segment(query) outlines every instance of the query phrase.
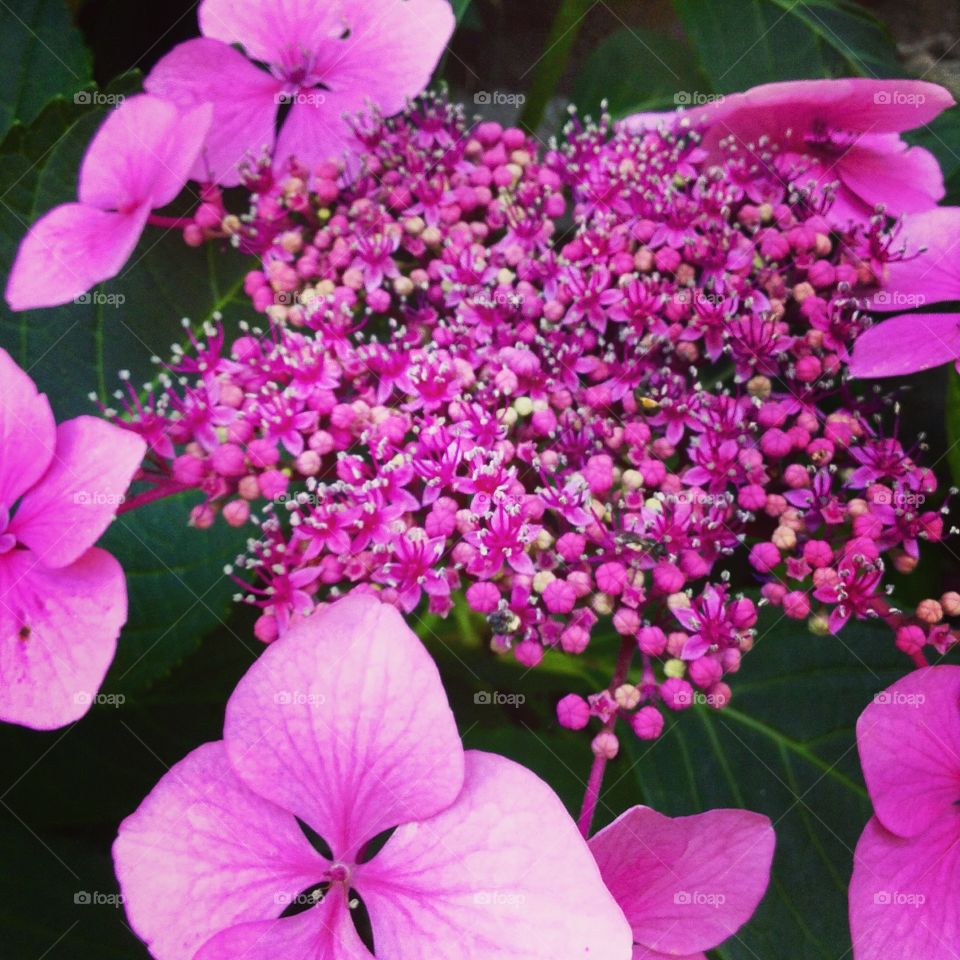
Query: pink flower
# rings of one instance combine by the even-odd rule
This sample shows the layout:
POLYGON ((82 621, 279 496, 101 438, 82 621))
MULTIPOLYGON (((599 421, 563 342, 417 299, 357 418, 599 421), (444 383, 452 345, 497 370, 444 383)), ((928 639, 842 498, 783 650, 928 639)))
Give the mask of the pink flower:
POLYGON ((682 955, 683 960, 705 960, 702 951, 711 949, 735 933, 751 916, 765 893, 776 839, 767 817, 744 810, 713 810, 694 816, 669 818, 641 805, 631 808, 589 841, 604 881, 628 919, 634 938, 633 960, 661 960, 682 955))
POLYGON ((590 852, 556 795, 531 772, 499 756, 463 750, 434 662, 397 612, 372 597, 355 594, 300 621, 271 645, 242 679, 227 705, 224 740, 201 746, 168 771, 135 813, 122 824, 113 852, 130 922, 158 960, 266 960, 273 957, 372 960, 353 924, 348 903, 360 896, 370 915, 377 956, 446 960, 521 960, 533 956, 580 960, 586 955, 619 960, 630 957, 630 936, 624 917, 602 882, 590 852), (320 883, 326 888, 321 901, 302 912, 281 918, 285 906, 320 883), (298 818, 326 840, 333 859, 321 855, 302 832, 298 818), (363 855, 371 839, 401 824, 372 859, 363 855))
MULTIPOLYGON (((936 303, 960 300, 960 260, 956 251, 957 238, 960 234, 960 207, 942 207, 904 218, 902 239, 905 247, 901 258, 889 262, 883 288, 871 298, 870 308, 883 312, 893 312, 936 303)), ((912 313, 889 318, 865 331, 856 341, 849 370, 854 377, 866 378, 902 375, 960 360, 960 315, 953 313, 912 313)))
MULTIPOLYGON (((944 195, 943 178, 935 158, 923 148, 907 146, 898 133, 924 125, 955 103, 945 88, 924 81, 857 78, 829 80, 805 80, 766 84, 684 112, 693 120, 707 125, 701 146, 712 159, 720 160, 724 153, 721 142, 732 139, 759 152, 764 139, 778 150, 773 179, 784 183, 789 178, 801 183, 812 179, 823 185, 839 181, 838 197, 829 215, 832 220, 861 219, 882 202, 892 214, 919 212, 934 206, 944 195), (789 177, 790 169, 804 173, 789 177)), ((650 114, 642 121, 631 121, 637 126, 650 128, 650 114)), ((757 194, 756 203, 766 199, 757 194)))
POLYGON ((73 722, 87 711, 112 660, 117 638, 127 614, 126 586, 120 564, 105 551, 92 547, 109 524, 145 452, 146 444, 137 435, 92 417, 81 417, 56 425, 48 400, 4 350, 0 349, 0 660, 0 719, 39 729, 52 729, 73 722))
POLYGON ((24 310, 68 303, 99 283, 116 275, 133 252, 152 210, 169 204, 183 189, 211 122, 212 109, 204 106, 184 112, 159 98, 143 95, 127 99, 109 115, 87 148, 78 177, 78 202, 58 205, 33 225, 20 246, 7 283, 5 297, 12 310, 24 310))
POLYGON ((290 4, 273 0, 203 0, 198 13, 202 37, 180 44, 158 62, 145 81, 146 90, 186 106, 212 102, 215 115, 200 166, 222 184, 237 185, 244 161, 256 160, 262 150, 272 151, 277 166, 293 156, 309 168, 343 153, 355 141, 342 115, 357 112, 371 99, 387 114, 395 113, 425 88, 454 27, 454 15, 447 0, 296 0, 290 4), (278 135, 275 126, 280 105, 290 105, 278 135), (269 73, 254 65, 255 61, 267 65, 269 73), (246 55, 233 48, 240 43, 246 55))
POLYGON ((960 929, 956 922, 956 892, 960 879, 960 862, 957 857, 960 830, 960 666, 939 666, 915 671, 879 694, 860 716, 857 726, 858 751, 874 812, 857 845, 850 889, 850 918, 855 960, 868 960, 895 955, 906 960, 951 956, 960 951, 960 929))

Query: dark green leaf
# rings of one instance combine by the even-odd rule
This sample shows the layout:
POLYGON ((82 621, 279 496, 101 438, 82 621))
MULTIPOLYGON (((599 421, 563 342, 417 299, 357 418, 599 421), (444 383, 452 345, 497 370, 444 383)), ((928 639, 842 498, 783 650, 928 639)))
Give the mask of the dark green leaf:
POLYGON ((960 484, 960 375, 954 370, 950 371, 946 397, 945 420, 947 439, 947 450, 946 455, 954 482, 960 484))
POLYGON ((866 76, 889 76, 899 73, 893 41, 885 27, 858 4, 842 0, 731 0, 720 4, 706 0, 674 0, 677 12, 715 93, 733 92, 763 83, 796 79, 849 75, 866 76))
MULTIPOLYGON (((130 606, 128 622, 124 629, 114 662, 103 689, 107 693, 119 693, 129 698, 169 672, 215 628, 225 629, 238 585, 222 569, 245 548, 248 531, 232 528, 221 521, 205 531, 188 526, 189 507, 199 499, 194 495, 182 495, 142 507, 118 517, 99 544, 119 559, 127 577, 130 606)), ((256 643, 252 637, 234 637, 236 642, 256 643)))
MULTIPOLYGON (((46 104, 56 96, 74 94, 91 83, 91 62, 80 33, 74 25, 64 0, 19 0, 15 5, 3 4, 0 14, 0 63, 4 64, 0 77, 0 138, 17 121, 28 124, 33 122, 46 104)), ((86 90, 80 97, 90 99, 94 96, 86 90)))
POLYGON ((639 29, 625 28, 614 33, 595 48, 583 69, 578 73, 573 89, 572 100, 582 111, 597 116, 601 100, 606 100, 609 112, 615 117, 648 110, 671 109, 689 103, 687 95, 705 88, 705 82, 696 67, 692 52, 686 43, 661 33, 639 29))

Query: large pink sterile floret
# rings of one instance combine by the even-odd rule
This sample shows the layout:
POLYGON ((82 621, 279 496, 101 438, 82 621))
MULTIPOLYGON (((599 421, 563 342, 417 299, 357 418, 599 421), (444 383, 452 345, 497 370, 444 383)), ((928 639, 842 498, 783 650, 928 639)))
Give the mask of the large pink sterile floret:
POLYGON ((149 91, 184 105, 213 104, 214 118, 201 163, 201 172, 211 171, 217 182, 230 185, 240 182, 240 167, 269 149, 278 165, 292 156, 311 167, 340 154, 350 145, 357 146, 343 117, 374 101, 387 115, 399 111, 407 99, 423 91, 454 28, 454 15, 447 0, 291 0, 204 0, 197 11, 203 37, 180 44, 158 62, 144 83, 149 91), (283 105, 290 109, 275 135, 276 118, 283 105), (233 46, 242 45, 246 57, 233 46), (255 63, 267 65, 268 73, 255 63))
POLYGON ((118 635, 127 615, 126 586, 121 566, 110 554, 92 546, 109 525, 147 448, 140 436, 86 415, 57 425, 47 399, 6 352, 0 349, 0 719, 40 729, 56 728, 77 720, 89 709, 112 660, 118 635))
POLYGON ((173 767, 121 828, 113 852, 131 923, 158 960, 371 958, 352 921, 349 903, 359 895, 369 912, 376 957, 409 960, 532 960, 536 958, 628 960, 630 931, 576 827, 553 792, 531 772, 501 757, 463 749, 434 663, 396 610, 373 597, 354 594, 301 620, 271 646, 243 678, 228 703, 223 741, 204 745, 173 767), (322 900, 299 914, 283 917, 284 907, 322 884, 322 900), (327 842, 333 858, 320 855, 299 827, 298 818, 327 842), (366 853, 369 842, 391 827, 398 828, 372 860, 366 853))

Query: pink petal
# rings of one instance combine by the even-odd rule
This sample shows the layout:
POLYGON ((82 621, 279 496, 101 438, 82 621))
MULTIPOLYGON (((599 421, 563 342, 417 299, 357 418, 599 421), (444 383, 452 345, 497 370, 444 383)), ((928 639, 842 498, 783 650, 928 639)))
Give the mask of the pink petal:
POLYGON ((745 810, 713 810, 694 816, 671 818, 637 805, 591 839, 590 846, 605 881, 630 923, 635 941, 655 951, 672 954, 691 954, 714 947, 731 936, 752 916, 767 887, 776 837, 768 818, 745 810))
POLYGON ((857 845, 849 894, 850 918, 854 960, 930 960, 960 956, 960 903, 956 894, 960 881, 960 813, 955 809, 944 813, 926 832, 906 841, 886 831, 876 818, 870 819, 857 845))
POLYGON ((6 351, 0 348, 0 456, 0 508, 10 506, 43 475, 52 459, 56 440, 56 426, 50 406, 45 395, 39 393, 31 378, 20 368, 6 351))
POLYGON ((355 96, 329 91, 321 91, 314 95, 323 99, 312 102, 302 101, 293 104, 278 135, 273 166, 280 169, 291 157, 310 169, 325 160, 338 160, 346 153, 357 152, 359 145, 348 126, 341 118, 343 113, 357 112, 363 104, 355 96))
POLYGON ((127 616, 126 587, 121 566, 107 552, 92 548, 71 566, 56 570, 45 569, 32 552, 16 549, 0 557, 0 719, 39 729, 55 729, 77 720, 87 712, 113 658, 117 637, 127 616))
POLYGON ((299 621, 268 648, 240 682, 228 703, 224 735, 234 768, 253 790, 299 816, 325 839, 338 859, 352 860, 365 842, 398 823, 426 819, 448 806, 456 798, 463 780, 463 750, 435 663, 396 610, 371 596, 351 595, 299 621))
POLYGON ((340 886, 327 894, 322 903, 292 917, 249 923, 235 926, 212 938, 195 956, 192 960, 373 960, 373 956, 359 938, 340 886))
POLYGON ((296 66, 301 61, 303 52, 312 53, 335 44, 344 31, 347 15, 361 0, 352 0, 347 4, 335 3, 319 3, 315 0, 255 0, 251 3, 234 0, 203 0, 199 7, 198 17, 202 34, 228 44, 240 43, 251 58, 278 67, 296 66))
POLYGON ((676 954, 667 954, 652 950, 640 945, 635 945, 633 953, 632 960, 707 960, 706 954, 698 953, 690 955, 680 956, 676 954))
POLYGON ((905 217, 898 239, 906 248, 903 258, 888 264, 885 288, 871 299, 870 308, 881 311, 897 312, 909 307, 960 299, 960 259, 957 255, 956 245, 960 230, 960 207, 938 207, 919 214, 905 217))
POLYGON ((850 365, 851 376, 861 379, 876 377, 898 376, 938 366, 960 357, 960 314, 913 313, 889 318, 871 327, 859 336, 855 342, 850 365))
POLYGON ((593 858, 564 807, 551 789, 530 771, 499 756, 469 750, 463 791, 452 806, 429 821, 400 827, 376 857, 356 870, 356 887, 370 914, 377 957, 385 960, 525 960, 536 956, 555 960, 582 960, 587 956, 605 960, 627 960, 631 953, 631 935, 622 913, 603 884, 593 858))
POLYGON ((944 665, 913 671, 877 696, 861 715, 857 724, 857 738, 862 768, 876 815, 887 829, 903 837, 916 836, 955 810, 954 804, 960 799, 960 667, 944 665))
POLYGON ((171 767, 133 814, 123 821, 112 850, 130 924, 158 960, 190 960, 198 948, 213 935, 242 922, 277 918, 295 897, 322 880, 328 864, 310 844, 294 817, 250 791, 231 769, 223 742, 205 743, 171 767))
POLYGON ((70 203, 56 207, 35 223, 22 241, 8 279, 5 295, 9 307, 17 311, 64 304, 74 300, 97 284, 116 275, 133 252, 151 210, 146 205, 126 213, 110 213, 79 203, 70 203))
POLYGON ((79 174, 78 198, 82 203, 108 210, 128 211, 143 204, 156 209, 171 202, 185 185, 211 123, 212 109, 207 105, 180 112, 173 103, 153 96, 143 95, 127 99, 107 117, 87 149, 79 174))
POLYGON ((866 213, 872 213, 876 205, 883 203, 891 214, 913 213, 931 209, 944 195, 945 191, 942 173, 935 157, 928 151, 920 147, 910 147, 895 134, 872 135, 865 134, 841 157, 835 169, 844 183, 864 204, 866 213))
POLYGON ((94 417, 82 416, 58 425, 56 449, 52 464, 38 483, 24 496, 9 528, 19 541, 31 548, 47 567, 62 567, 71 563, 97 541, 112 520, 146 451, 146 443, 137 434, 94 417))
POLYGON ((765 84, 739 94, 728 95, 700 109, 694 108, 689 113, 696 119, 703 116, 716 125, 707 138, 711 147, 720 139, 732 133, 742 140, 755 142, 764 134, 777 140, 790 130, 790 141, 798 146, 809 131, 820 128, 870 133, 888 133, 914 129, 929 122, 954 103, 953 97, 943 87, 924 81, 897 79, 844 78, 829 80, 802 80, 765 84))
POLYGON ((280 81, 254 66, 238 51, 217 40, 198 38, 179 45, 158 62, 145 80, 145 86, 151 93, 170 99, 185 109, 204 103, 213 104, 213 120, 200 158, 193 167, 193 176, 200 180, 209 180, 211 175, 222 185, 235 185, 240 182, 239 167, 243 161, 255 160, 265 150, 272 149, 274 144, 274 123, 283 86, 280 81))
POLYGON ((353 0, 344 7, 350 30, 349 37, 332 45, 332 56, 324 59, 324 84, 335 91, 353 91, 359 107, 363 98, 370 98, 387 116, 402 109, 407 98, 415 96, 425 89, 455 27, 455 19, 450 3, 445 0, 407 0, 385 3, 380 0, 353 0))

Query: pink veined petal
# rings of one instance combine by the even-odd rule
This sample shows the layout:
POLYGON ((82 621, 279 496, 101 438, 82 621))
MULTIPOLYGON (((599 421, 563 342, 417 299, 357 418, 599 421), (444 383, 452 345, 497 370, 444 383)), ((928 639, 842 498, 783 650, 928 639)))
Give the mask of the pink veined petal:
POLYGON ((371 596, 351 595, 297 622, 268 648, 240 682, 227 705, 224 739, 235 770, 252 789, 298 816, 324 838, 338 859, 355 859, 363 844, 391 826, 432 816, 455 800, 463 780, 463 750, 437 669, 425 648, 396 610, 371 596))
POLYGON ((42 476, 52 458, 56 441, 56 426, 52 411, 45 395, 39 393, 31 378, 18 366, 7 352, 0 347, 0 506, 9 507, 42 476))
POLYGON ((752 916, 767 887, 776 837, 768 817, 743 810, 713 810, 694 816, 669 818, 645 806, 633 807, 589 841, 606 884, 624 912, 632 928, 634 940, 652 950, 672 954, 692 954, 714 947, 731 936, 752 916))
POLYGON ((199 947, 212 936, 239 923, 277 918, 294 898, 322 880, 329 863, 312 847, 294 817, 250 791, 231 769, 222 740, 202 745, 171 767, 133 814, 122 821, 112 852, 129 922, 157 960, 191 960, 199 947))
POLYGON ((862 713, 857 724, 857 743, 864 775, 876 815, 887 829, 903 837, 914 837, 956 810, 955 804, 960 798, 960 666, 943 665, 914 671, 877 695, 862 713))
POLYGON ((355 886, 369 910, 378 960, 512 960, 581 960, 585 957, 626 960, 632 952, 628 924, 601 879, 595 862, 566 810, 551 789, 530 771, 502 757, 468 750, 464 788, 454 805, 428 821, 400 826, 376 857, 356 869, 355 886))
POLYGON ((898 241, 906 245, 905 257, 887 264, 887 275, 883 290, 871 298, 871 309, 892 312, 900 311, 905 307, 960 299, 960 259, 955 248, 960 231, 960 207, 938 207, 922 213, 905 217, 898 241))
POLYGON ((274 125, 283 84, 266 72, 253 65, 241 53, 218 40, 197 38, 178 45, 158 62, 145 80, 146 89, 185 108, 207 103, 213 104, 213 120, 200 156, 193 166, 192 175, 197 180, 213 180, 224 185, 235 185, 240 182, 239 167, 242 162, 257 159, 263 150, 274 148, 274 125))
POLYGON ((97 284, 116 275, 128 259, 136 246, 150 211, 147 204, 128 213, 111 213, 80 203, 69 203, 54 208, 32 226, 21 243, 7 282, 5 297, 9 307, 17 311, 58 305, 71 302, 97 284))
POLYGON ((932 960, 960 955, 960 903, 956 892, 960 883, 960 815, 955 808, 944 814, 925 832, 911 839, 902 839, 886 831, 875 816, 868 822, 857 845, 849 894, 850 921, 854 960, 932 960))
POLYGON ((173 200, 184 186, 202 146, 211 122, 212 108, 207 105, 181 111, 172 103, 155 96, 141 95, 126 100, 110 113, 87 149, 79 174, 78 199, 83 203, 103 209, 125 212, 142 205, 154 208, 163 206, 173 200))
POLYGON ((97 541, 112 520, 146 451, 146 444, 139 435, 94 417, 82 416, 58 425, 56 448, 51 465, 39 482, 23 497, 8 530, 34 551, 45 566, 57 568, 70 564, 97 541))
POLYGON ((312 54, 335 41, 343 34, 348 18, 357 0, 330 0, 320 3, 315 0, 203 0, 199 7, 198 16, 201 31, 205 37, 213 38, 228 44, 240 43, 251 58, 279 68, 295 67, 302 62, 303 54, 312 54))
POLYGON ((791 144, 798 145, 810 131, 819 128, 869 133, 894 133, 923 126, 953 104, 953 98, 945 88, 929 82, 898 79, 843 78, 828 80, 798 80, 760 85, 742 93, 729 95, 690 113, 695 119, 704 118, 716 126, 705 139, 705 145, 710 150, 718 140, 734 132, 740 140, 756 142, 764 134, 777 139, 789 131, 791 144))
POLYGON ((70 566, 56 570, 46 569, 31 551, 15 550, 0 557, 0 720, 40 729, 54 729, 75 721, 87 712, 114 656, 116 640, 127 614, 126 584, 120 564, 107 552, 93 548, 70 566))
POLYGON ((850 365, 850 374, 859 379, 902 375, 938 366, 960 357, 960 314, 913 313, 889 318, 873 326, 860 335, 855 342, 850 365))
POLYGON ((325 85, 336 91, 354 91, 361 107, 363 98, 369 98, 388 115, 401 110, 407 98, 417 95, 427 86, 441 55, 455 28, 455 18, 449 0, 395 0, 385 3, 380 0, 352 0, 345 8, 350 31, 349 36, 323 49, 318 67, 325 85))
POLYGON ((192 960, 373 960, 373 956, 359 938, 350 913, 342 887, 337 887, 329 892, 320 904, 292 917, 242 924, 224 931, 206 943, 192 960))
POLYGON ((275 168, 281 168, 288 159, 294 158, 309 169, 326 160, 338 160, 346 153, 356 153, 359 144, 341 115, 359 110, 362 104, 352 93, 339 93, 332 91, 318 91, 310 96, 321 98, 314 101, 302 100, 293 104, 281 127, 277 140, 274 162, 275 168))
POLYGON ((918 146, 910 147, 896 134, 871 135, 865 133, 842 157, 835 168, 845 186, 863 202, 865 211, 869 216, 877 204, 884 204, 891 215, 920 212, 932 208, 944 196, 945 190, 942 173, 936 158, 928 151, 918 146))

